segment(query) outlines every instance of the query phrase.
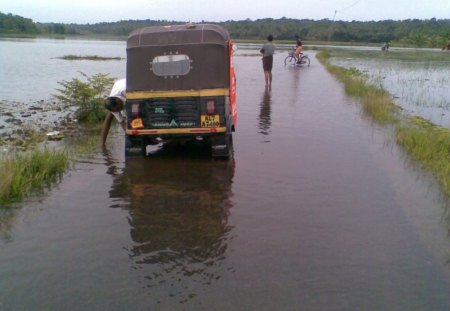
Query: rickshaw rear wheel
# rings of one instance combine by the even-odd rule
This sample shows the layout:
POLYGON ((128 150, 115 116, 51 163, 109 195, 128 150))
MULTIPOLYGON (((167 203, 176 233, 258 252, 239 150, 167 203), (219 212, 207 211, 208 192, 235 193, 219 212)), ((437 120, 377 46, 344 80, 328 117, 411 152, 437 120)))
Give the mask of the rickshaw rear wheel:
POLYGON ((127 157, 146 156, 146 145, 145 140, 140 139, 138 140, 131 139, 129 136, 126 136, 125 141, 125 156, 127 157))
POLYGON ((213 158, 224 158, 228 159, 228 158, 232 157, 233 144, 232 135, 231 133, 226 133, 228 134, 217 136, 215 136, 211 138, 211 153, 213 158))

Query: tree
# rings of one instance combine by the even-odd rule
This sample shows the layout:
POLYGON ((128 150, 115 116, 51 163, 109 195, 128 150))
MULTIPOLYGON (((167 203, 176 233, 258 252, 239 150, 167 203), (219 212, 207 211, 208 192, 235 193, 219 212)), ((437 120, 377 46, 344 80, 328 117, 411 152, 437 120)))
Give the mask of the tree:
POLYGON ((38 28, 34 22, 30 19, 24 18, 20 16, 9 14, 4 14, 0 12, 0 33, 7 33, 16 34, 14 33, 23 34, 37 34, 40 32, 38 28))

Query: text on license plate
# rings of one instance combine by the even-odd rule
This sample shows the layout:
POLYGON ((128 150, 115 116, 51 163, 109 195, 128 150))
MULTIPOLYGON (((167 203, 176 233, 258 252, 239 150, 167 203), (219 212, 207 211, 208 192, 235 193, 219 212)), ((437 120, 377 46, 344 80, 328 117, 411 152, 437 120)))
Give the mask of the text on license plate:
POLYGON ((219 115, 201 115, 201 127, 219 127, 220 125, 220 120, 219 115))

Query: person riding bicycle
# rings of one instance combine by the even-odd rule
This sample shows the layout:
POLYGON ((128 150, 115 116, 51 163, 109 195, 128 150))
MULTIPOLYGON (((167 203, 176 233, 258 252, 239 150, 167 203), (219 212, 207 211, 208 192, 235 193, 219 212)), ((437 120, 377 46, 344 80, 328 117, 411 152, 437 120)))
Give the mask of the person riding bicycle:
POLYGON ((296 38, 296 42, 295 55, 297 59, 297 63, 300 63, 300 56, 302 53, 303 45, 302 47, 302 42, 297 34, 295 37, 296 38))

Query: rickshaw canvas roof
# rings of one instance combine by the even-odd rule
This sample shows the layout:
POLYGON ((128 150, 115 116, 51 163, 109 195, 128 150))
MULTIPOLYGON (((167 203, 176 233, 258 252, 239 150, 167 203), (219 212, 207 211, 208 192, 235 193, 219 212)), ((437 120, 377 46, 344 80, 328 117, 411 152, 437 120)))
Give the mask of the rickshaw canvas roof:
POLYGON ((219 25, 207 24, 189 24, 187 25, 157 26, 137 29, 130 34, 127 41, 127 92, 142 91, 198 90, 205 89, 227 88, 229 84, 230 57, 229 50, 230 37, 227 31, 219 25), (171 68, 173 64, 158 63, 162 57, 168 55, 174 55, 185 57, 186 62, 180 61, 187 70, 175 73, 159 72, 157 68, 171 68))
POLYGON ((135 30, 129 36, 127 42, 127 48, 130 48, 146 46, 170 45, 205 44, 218 44, 226 46, 230 38, 228 32, 223 28, 217 25, 211 24, 188 24, 186 25, 179 25, 161 26, 147 27, 135 30))

